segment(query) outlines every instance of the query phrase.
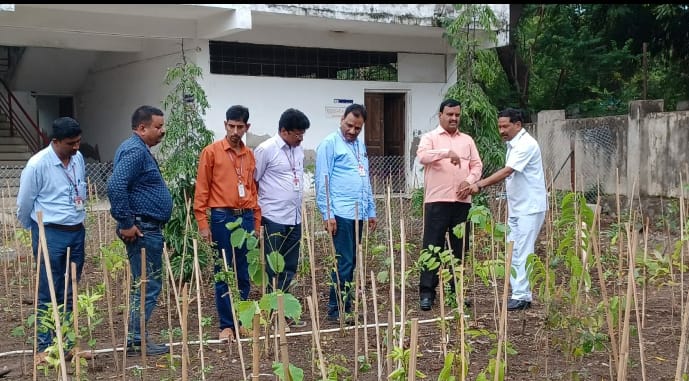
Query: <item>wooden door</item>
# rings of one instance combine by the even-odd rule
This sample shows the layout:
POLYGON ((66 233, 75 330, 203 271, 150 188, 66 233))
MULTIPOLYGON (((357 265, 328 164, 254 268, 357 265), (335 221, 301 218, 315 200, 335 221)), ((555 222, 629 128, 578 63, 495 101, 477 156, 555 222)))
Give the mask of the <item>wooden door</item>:
POLYGON ((367 118, 364 129, 365 141, 367 148, 368 156, 382 156, 385 154, 384 139, 384 95, 379 93, 365 93, 365 106, 367 110, 367 118))

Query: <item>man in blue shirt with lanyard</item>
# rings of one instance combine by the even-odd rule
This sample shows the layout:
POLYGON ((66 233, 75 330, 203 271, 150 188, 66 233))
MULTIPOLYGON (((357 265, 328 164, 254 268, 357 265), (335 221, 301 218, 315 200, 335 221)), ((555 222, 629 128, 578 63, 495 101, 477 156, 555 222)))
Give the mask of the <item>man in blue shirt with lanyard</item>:
POLYGON ((111 205, 111 214, 117 222, 117 235, 125 242, 131 270, 132 291, 130 297, 129 334, 127 340, 127 355, 140 354, 142 337, 146 337, 146 354, 158 355, 170 352, 167 346, 150 341, 147 332, 142 334, 140 324, 140 303, 141 251, 145 249, 147 279, 145 301, 145 321, 148 322, 155 306, 162 287, 162 276, 163 226, 170 218, 172 210, 172 199, 161 173, 157 162, 149 149, 159 143, 165 134, 163 112, 157 108, 143 105, 133 113, 131 125, 133 132, 132 136, 123 142, 115 153, 113 171, 108 183, 108 195, 111 205))
MULTIPOLYGON (((72 287, 70 276, 65 279, 65 273, 71 274, 70 265, 67 261, 67 252, 69 248, 69 261, 76 264, 78 281, 81 275, 84 261, 84 248, 85 230, 84 226, 85 212, 84 204, 86 197, 85 164, 82 154, 78 151, 82 132, 77 121, 68 117, 57 118, 53 123, 52 139, 50 144, 30 158, 21 175, 19 192, 17 198, 17 216, 22 226, 32 231, 32 247, 34 256, 38 255, 39 235, 37 212, 41 210, 50 264, 57 304, 61 304, 65 301, 64 289, 67 281, 66 310, 72 312, 72 287)), ((42 256, 38 290, 38 310, 37 325, 44 328, 40 321, 53 318, 46 316, 51 300, 45 264, 42 256)), ((44 362, 47 356, 47 350, 52 344, 53 332, 43 331, 39 328, 35 362, 40 363, 44 362)))
POLYGON ((318 207, 324 220, 324 228, 332 235, 337 259, 337 273, 331 271, 331 281, 328 317, 328 321, 339 321, 338 297, 342 297, 345 313, 351 313, 351 287, 356 261, 355 219, 358 218, 358 229, 360 241, 364 219, 368 221, 370 231, 376 228, 376 210, 369 177, 369 165, 365 145, 358 138, 366 120, 367 113, 365 107, 359 104, 352 104, 345 109, 339 130, 329 135, 317 146, 315 183, 318 207), (341 294, 336 293, 339 287, 341 294), (358 212, 354 206, 358 206, 358 212))

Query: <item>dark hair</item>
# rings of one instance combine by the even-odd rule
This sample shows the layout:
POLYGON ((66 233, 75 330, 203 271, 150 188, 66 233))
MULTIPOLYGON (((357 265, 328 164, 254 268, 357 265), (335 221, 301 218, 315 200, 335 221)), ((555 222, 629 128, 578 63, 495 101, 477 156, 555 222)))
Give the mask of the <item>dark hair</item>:
POLYGON ((289 108, 283 112, 280 118, 279 123, 278 130, 283 128, 288 131, 299 130, 307 130, 310 126, 310 121, 304 113, 299 110, 293 108, 289 108))
POLYGON ((240 120, 247 124, 249 117, 249 109, 241 105, 233 105, 227 109, 226 114, 226 121, 233 120, 240 120))
POLYGON ((152 120, 153 115, 160 116, 164 116, 163 112, 159 109, 148 105, 144 105, 137 108, 132 115, 131 124, 133 130, 137 128, 141 124, 150 124, 152 120))
POLYGON ((367 117, 367 113, 366 109, 363 105, 354 103, 350 105, 346 108, 344 112, 343 117, 345 117, 350 113, 352 113, 355 117, 359 117, 363 118, 364 122, 366 121, 367 117))
POLYGON ((61 140, 67 138, 76 137, 82 134, 82 129, 81 131, 80 125, 75 119, 68 117, 62 117, 54 120, 52 127, 52 139, 61 140))
POLYGON ((450 98, 447 99, 441 102, 439 110, 440 113, 443 113, 445 107, 453 107, 460 106, 461 109, 461 103, 458 101, 454 99, 450 98))
POLYGON ((523 116, 521 111, 517 109, 511 108, 507 108, 505 109, 504 109, 498 113, 498 118, 503 117, 509 117, 510 121, 510 123, 514 123, 519 122, 523 124, 523 116))

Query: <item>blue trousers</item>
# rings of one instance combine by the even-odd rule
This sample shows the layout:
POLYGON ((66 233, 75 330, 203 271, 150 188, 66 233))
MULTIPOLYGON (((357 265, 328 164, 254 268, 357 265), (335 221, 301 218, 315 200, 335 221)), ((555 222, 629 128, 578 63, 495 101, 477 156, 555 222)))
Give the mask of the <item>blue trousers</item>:
MULTIPOLYGON (((242 218, 241 227, 248 232, 254 231, 254 216, 252 210, 246 211, 240 216, 236 216, 229 210, 222 208, 213 208, 211 211, 211 232, 213 240, 216 245, 217 249, 218 260, 215 265, 214 270, 216 274, 224 270, 223 259, 227 265, 229 271, 234 271, 233 260, 233 252, 234 254, 234 265, 236 265, 236 276, 241 300, 247 300, 250 290, 250 281, 248 271, 247 252, 246 243, 239 248, 233 248, 230 241, 231 232, 227 229, 226 224, 235 221, 240 217, 242 218)), ((222 281, 215 281, 215 298, 219 321, 219 326, 220 330, 227 328, 234 328, 235 324, 232 314, 232 307, 229 296, 229 288, 226 282, 222 281)))
POLYGON ((262 217, 262 224, 264 228, 264 236, 265 248, 264 253, 267 257, 271 252, 278 252, 283 256, 285 263, 284 270, 277 274, 272 267, 268 265, 268 262, 266 258, 266 271, 269 279, 268 290, 272 292, 273 279, 277 276, 276 283, 276 287, 282 291, 286 291, 296 273, 300 252, 300 242, 302 234, 301 228, 301 224, 291 225, 285 225, 274 222, 267 218, 262 217))
MULTIPOLYGON (((162 268, 163 236, 160 225, 146 222, 136 221, 136 225, 143 234, 143 237, 139 237, 132 243, 126 243, 126 249, 129 260, 132 282, 130 296, 130 307, 128 343, 138 345, 141 339, 140 314, 141 303, 140 294, 142 269, 141 262, 141 250, 145 248, 146 262, 146 270, 145 321, 148 322, 155 306, 162 287, 162 278, 163 272, 162 268)), ((144 336, 148 337, 148 330, 144 336)))
MULTIPOLYGON (((331 278, 330 295, 328 307, 330 316, 339 316, 339 310, 337 302, 337 292, 338 276, 339 278, 339 288, 342 296, 345 312, 351 312, 351 300, 353 296, 351 291, 356 261, 355 220, 347 219, 335 216, 337 226, 337 230, 333 238, 337 261, 337 272, 331 271, 331 278)), ((359 241, 361 238, 363 225, 363 221, 359 221, 359 241)))
MULTIPOLYGON (((65 282, 67 282, 66 312, 71 313, 72 309, 72 297, 71 266, 67 262, 67 248, 70 248, 70 262, 76 264, 77 272, 77 282, 80 279, 84 261, 84 251, 85 229, 74 231, 68 231, 60 230, 46 226, 45 233, 57 305, 62 305, 65 300, 65 282), (67 270, 68 276, 64 277, 67 270)), ((47 318, 52 320, 52 316, 45 316, 51 301, 50 292, 44 258, 42 255, 38 283, 38 315, 36 323, 39 327, 37 338, 37 352, 44 352, 52 343, 54 332, 41 329, 41 321, 47 318)), ((39 235, 37 222, 32 221, 31 227, 32 235, 32 246, 34 257, 37 261, 39 235)))

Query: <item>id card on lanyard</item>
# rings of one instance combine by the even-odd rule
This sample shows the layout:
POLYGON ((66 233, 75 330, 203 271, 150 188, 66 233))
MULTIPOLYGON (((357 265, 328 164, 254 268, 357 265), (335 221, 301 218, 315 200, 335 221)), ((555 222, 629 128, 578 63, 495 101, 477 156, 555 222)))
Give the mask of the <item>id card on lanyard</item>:
MULTIPOLYGON (((70 185, 70 188, 74 190, 74 206, 76 211, 82 211, 85 209, 84 202, 83 198, 79 194, 79 180, 76 175, 75 169, 73 163, 70 163, 72 168, 72 172, 73 178, 69 173, 69 172, 66 168, 62 167, 64 173, 67 178, 70 185)), ((70 195, 71 197, 71 190, 70 195)))

